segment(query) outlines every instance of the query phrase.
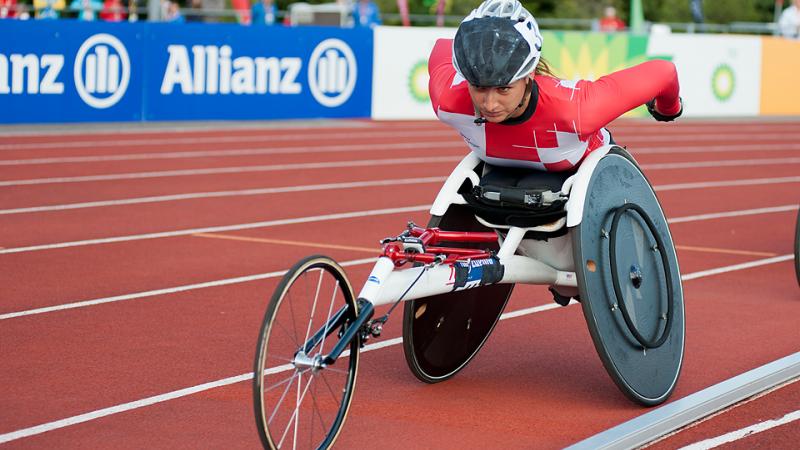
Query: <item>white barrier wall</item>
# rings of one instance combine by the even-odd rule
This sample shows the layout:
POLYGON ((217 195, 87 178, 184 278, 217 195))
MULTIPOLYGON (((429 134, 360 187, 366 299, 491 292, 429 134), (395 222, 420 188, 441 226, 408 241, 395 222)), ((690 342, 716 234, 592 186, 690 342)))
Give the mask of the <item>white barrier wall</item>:
MULTIPOLYGON (((762 38, 753 36, 668 34, 645 36, 614 34, 547 31, 545 38, 545 55, 552 66, 562 75, 575 73, 592 78, 650 59, 669 59, 677 66, 685 107, 684 115, 688 117, 729 116, 757 116, 761 111, 761 92, 762 38)), ((435 119, 427 92, 427 59, 437 38, 453 38, 456 28, 430 28, 376 27, 374 38, 374 57, 372 115, 373 119, 435 119)))
POLYGON ((761 38, 749 36, 668 34, 649 36, 647 55, 651 57, 667 56, 677 66, 681 88, 681 95, 684 100, 684 115, 689 117, 696 116, 757 116, 760 111, 761 62, 761 38))
POLYGON ((452 38, 455 34, 456 28, 419 28, 397 27, 376 27, 374 37, 374 57, 372 111, 372 119, 435 119, 428 94, 428 80, 427 61, 434 44, 438 38, 452 38))

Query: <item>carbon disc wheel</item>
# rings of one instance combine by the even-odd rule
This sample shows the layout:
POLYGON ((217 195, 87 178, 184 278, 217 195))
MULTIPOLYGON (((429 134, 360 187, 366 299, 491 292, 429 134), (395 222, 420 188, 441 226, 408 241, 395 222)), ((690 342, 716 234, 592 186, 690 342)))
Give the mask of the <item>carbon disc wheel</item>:
POLYGON ((796 222, 795 242, 794 249, 794 256, 796 277, 799 287, 800 285, 800 209, 798 215, 796 222))
POLYGON ((358 333, 349 346, 333 366, 322 365, 322 357, 336 345, 343 330, 354 321, 358 313, 351 286, 342 268, 331 259, 323 256, 312 256, 302 260, 289 270, 278 285, 270 301, 260 330, 255 360, 253 390, 256 423, 263 447, 273 449, 326 449, 331 447, 338 436, 347 415, 356 381, 360 344, 358 333), (344 319, 311 348, 306 348, 306 343, 341 310, 344 319))
MULTIPOLYGON (((514 284, 496 284, 467 290, 448 293, 404 302, 403 327, 403 350, 409 369, 420 380, 427 383, 437 383, 451 378, 468 365, 485 343, 497 323, 512 292, 514 284)), ((471 211, 460 205, 451 205, 444 217, 433 216, 427 226, 457 231, 491 231, 476 222, 471 211)))
POLYGON ((595 347, 607 372, 620 390, 634 402, 647 406, 658 405, 668 398, 676 386, 683 360, 685 335, 683 294, 677 257, 666 220, 653 190, 636 164, 624 150, 616 148, 602 158, 592 173, 587 191, 581 223, 571 229, 574 256, 582 309, 595 347))

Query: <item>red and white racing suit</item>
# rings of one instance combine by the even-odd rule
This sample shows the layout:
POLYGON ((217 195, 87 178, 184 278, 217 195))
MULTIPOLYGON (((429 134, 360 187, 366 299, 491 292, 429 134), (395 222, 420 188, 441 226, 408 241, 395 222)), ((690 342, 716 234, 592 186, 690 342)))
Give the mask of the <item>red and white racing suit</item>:
POLYGON ((471 149, 481 160, 494 165, 531 168, 549 171, 567 171, 577 166, 588 153, 610 142, 610 134, 604 127, 622 114, 655 98, 658 111, 665 115, 675 115, 680 111, 679 86, 676 68, 671 62, 660 60, 649 61, 602 77, 595 81, 567 81, 543 75, 534 76, 531 101, 535 101, 533 115, 527 120, 518 124, 475 123, 476 114, 468 89, 468 82, 457 75, 452 62, 452 40, 440 39, 436 43, 429 59, 429 90, 433 108, 438 118, 458 131, 471 149))

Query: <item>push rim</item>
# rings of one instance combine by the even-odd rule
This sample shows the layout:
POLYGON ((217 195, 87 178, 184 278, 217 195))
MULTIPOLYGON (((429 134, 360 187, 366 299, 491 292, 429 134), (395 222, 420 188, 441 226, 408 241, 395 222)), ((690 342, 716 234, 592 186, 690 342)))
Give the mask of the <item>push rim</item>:
MULTIPOLYGON (((610 265, 612 284, 616 299, 626 325, 631 333, 644 349, 659 348, 669 336, 672 322, 674 296, 672 284, 672 274, 664 242, 654 224, 652 220, 642 208, 633 203, 627 203, 616 210, 612 222, 609 241, 610 265), (652 250, 659 253, 663 271, 665 276, 665 284, 667 292, 667 312, 663 316, 659 314, 665 322, 659 337, 650 339, 645 338, 634 323, 622 293, 616 254, 617 247, 616 242, 619 222, 624 213, 629 210, 634 211, 644 221, 651 236, 657 242, 652 250)), ((641 274, 632 274, 631 281, 638 289, 637 280, 641 283, 641 274)))
POLYGON ((329 448, 337 438, 347 415, 356 381, 360 342, 358 335, 349 344, 349 355, 343 353, 337 363, 331 366, 321 364, 322 355, 331 350, 339 339, 341 329, 351 324, 357 315, 357 307, 350 284, 340 266, 328 257, 312 256, 297 263, 282 279, 269 303, 260 332, 255 362, 253 391, 256 423, 264 448, 329 448), (301 352, 304 343, 334 315, 346 305, 347 309, 345 323, 331 333, 315 347, 306 353, 301 352))

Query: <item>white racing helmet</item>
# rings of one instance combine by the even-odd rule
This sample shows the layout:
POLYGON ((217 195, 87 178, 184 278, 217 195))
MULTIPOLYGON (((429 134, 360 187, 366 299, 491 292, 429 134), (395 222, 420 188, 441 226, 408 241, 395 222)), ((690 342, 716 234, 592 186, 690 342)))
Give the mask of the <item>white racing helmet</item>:
POLYGON ((471 84, 477 86, 504 86, 525 77, 534 71, 539 61, 543 42, 537 23, 530 12, 526 10, 518 0, 486 0, 474 10, 461 22, 455 37, 453 47, 453 64, 457 72, 471 84))

